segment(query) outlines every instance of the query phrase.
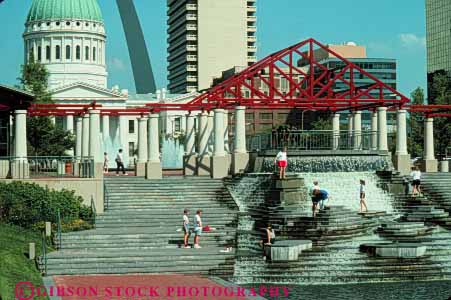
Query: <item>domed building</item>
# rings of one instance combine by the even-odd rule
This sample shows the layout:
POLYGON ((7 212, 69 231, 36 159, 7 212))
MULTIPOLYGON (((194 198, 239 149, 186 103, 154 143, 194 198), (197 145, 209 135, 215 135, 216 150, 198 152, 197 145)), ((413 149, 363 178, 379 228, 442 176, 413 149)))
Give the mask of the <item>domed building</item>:
POLYGON ((24 39, 25 59, 30 61, 31 57, 45 65, 49 72, 49 89, 53 89, 78 82, 82 82, 103 88, 107 88, 107 74, 105 60, 105 48, 106 36, 103 18, 97 0, 33 0, 25 25, 24 39))

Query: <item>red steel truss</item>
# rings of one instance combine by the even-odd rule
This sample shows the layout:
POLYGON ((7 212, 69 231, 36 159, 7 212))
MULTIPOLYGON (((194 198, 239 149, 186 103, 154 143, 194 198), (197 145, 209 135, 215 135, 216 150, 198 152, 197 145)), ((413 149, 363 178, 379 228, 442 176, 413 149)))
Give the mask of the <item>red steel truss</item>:
POLYGON ((244 106, 251 109, 294 109, 320 111, 371 110, 383 106, 393 110, 399 108, 404 108, 412 112, 419 112, 431 117, 451 117, 451 105, 409 105, 409 99, 374 76, 320 43, 313 39, 309 39, 292 46, 274 53, 218 84, 187 103, 176 104, 172 103, 149 103, 143 108, 106 109, 95 102, 88 105, 70 104, 35 104, 30 107, 29 112, 30 116, 61 115, 83 115, 91 108, 101 109, 101 115, 143 115, 153 112, 169 110, 193 111, 200 110, 211 110, 215 108, 232 109, 237 106, 244 106), (328 69, 315 56, 315 52, 321 48, 331 56, 339 59, 342 63, 340 67, 335 69, 328 69), (358 84, 363 80, 365 84, 358 84))
POLYGON ((262 108, 281 109, 295 108, 300 109, 336 111, 354 109, 367 109, 380 106, 393 107, 391 106, 401 107, 408 103, 409 99, 374 76, 320 43, 313 39, 309 39, 270 55, 212 88, 186 104, 148 104, 149 107, 163 109, 176 109, 191 110, 221 108, 230 108, 239 105, 254 109, 262 108), (324 66, 314 55, 317 49, 322 49, 332 56, 336 57, 343 63, 343 67, 331 70, 324 66), (282 86, 283 80, 285 84, 285 90, 282 86), (357 84, 363 80, 365 84, 357 84), (340 89, 336 88, 339 83, 340 89))

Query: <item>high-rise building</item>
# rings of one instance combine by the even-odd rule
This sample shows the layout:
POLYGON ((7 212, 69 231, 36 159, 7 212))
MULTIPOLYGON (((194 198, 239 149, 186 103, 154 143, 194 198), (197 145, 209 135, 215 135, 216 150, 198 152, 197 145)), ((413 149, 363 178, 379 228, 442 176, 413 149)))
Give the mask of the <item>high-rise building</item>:
MULTIPOLYGON (((451 72, 451 0, 426 0, 426 21, 427 43, 427 61, 428 83, 431 83, 433 78, 433 74, 440 72, 451 72)), ((430 93, 429 96, 431 98, 430 93)))
POLYGON ((201 0, 167 0, 168 10, 168 70, 169 90, 173 93, 184 93, 202 90, 211 87, 214 77, 221 77, 221 72, 236 66, 244 66, 256 62, 256 30, 256 0, 231 0, 223 1, 201 0))

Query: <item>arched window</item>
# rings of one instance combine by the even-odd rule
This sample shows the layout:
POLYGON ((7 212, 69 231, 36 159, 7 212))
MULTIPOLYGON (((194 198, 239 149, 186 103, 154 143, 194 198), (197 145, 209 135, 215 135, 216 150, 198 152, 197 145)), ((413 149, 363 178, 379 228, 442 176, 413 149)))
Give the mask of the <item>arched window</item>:
POLYGON ((93 47, 92 60, 95 61, 96 61, 96 47, 93 47))
POLYGON ((37 57, 38 61, 40 61, 42 60, 42 50, 41 46, 38 46, 37 52, 39 53, 37 53, 38 59, 37 57))
POLYGON ((66 47, 66 60, 70 60, 71 58, 71 48, 68 44, 66 47))
POLYGON ((78 44, 76 47, 76 59, 79 60, 81 59, 81 48, 78 44))
POLYGON ((50 60, 51 58, 51 48, 50 46, 46 46, 46 60, 50 60))
POLYGON ((55 59, 60 60, 61 58, 61 48, 58 44, 55 48, 55 59))
POLYGON ((89 54, 90 56, 89 50, 90 52, 89 47, 90 46, 86 46, 85 49, 85 60, 89 60, 89 54))

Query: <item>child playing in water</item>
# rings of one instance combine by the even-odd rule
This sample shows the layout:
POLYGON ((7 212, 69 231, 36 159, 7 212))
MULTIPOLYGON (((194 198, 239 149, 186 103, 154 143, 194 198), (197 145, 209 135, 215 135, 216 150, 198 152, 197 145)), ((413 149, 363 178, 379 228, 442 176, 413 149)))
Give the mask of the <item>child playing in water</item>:
POLYGON ((365 181, 361 179, 360 182, 360 211, 361 213, 364 212, 363 210, 363 206, 365 208, 365 212, 368 212, 368 209, 365 200, 365 181))

